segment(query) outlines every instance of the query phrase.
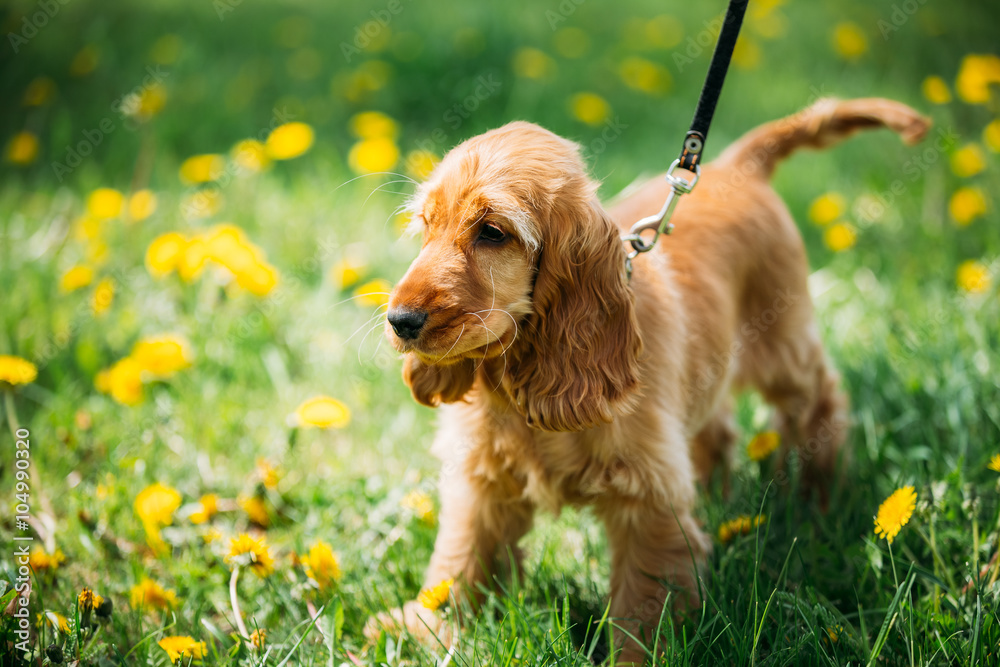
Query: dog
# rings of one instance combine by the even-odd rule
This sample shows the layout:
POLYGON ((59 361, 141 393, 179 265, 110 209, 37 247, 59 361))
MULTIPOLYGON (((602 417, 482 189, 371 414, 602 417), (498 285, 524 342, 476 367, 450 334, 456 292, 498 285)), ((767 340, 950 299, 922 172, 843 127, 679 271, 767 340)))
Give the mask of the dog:
MULTIPOLYGON (((800 147, 822 148, 863 129, 888 127, 913 144, 927 132, 929 121, 902 103, 874 98, 843 101, 824 99, 790 117, 765 124, 745 135, 702 169, 697 187, 680 201, 672 219, 677 228, 651 252, 637 257, 629 277, 622 235, 633 221, 658 211, 672 186, 656 177, 610 208, 601 205, 577 144, 528 122, 514 122, 463 142, 448 153, 410 200, 411 227, 423 235, 422 250, 391 293, 385 333, 403 357, 403 376, 418 403, 440 407, 440 425, 431 451, 442 460, 440 528, 425 579, 426 588, 454 578, 456 594, 475 601, 510 554, 518 558, 518 540, 530 529, 535 510, 558 511, 562 505, 591 506, 606 528, 611 549, 611 615, 636 638, 619 644, 621 662, 643 661, 642 637, 654 630, 671 589, 674 609, 700 605, 699 577, 713 546, 694 516, 698 482, 707 483, 717 468, 726 468, 735 439, 730 397, 734 390, 752 386, 774 407, 783 450, 796 446, 805 488, 815 490, 823 504, 848 430, 848 403, 820 339, 807 286, 808 262, 794 219, 767 181, 779 161, 800 147)), ((372 620, 370 629, 401 623, 419 637, 443 630, 438 614, 414 602, 372 620)))

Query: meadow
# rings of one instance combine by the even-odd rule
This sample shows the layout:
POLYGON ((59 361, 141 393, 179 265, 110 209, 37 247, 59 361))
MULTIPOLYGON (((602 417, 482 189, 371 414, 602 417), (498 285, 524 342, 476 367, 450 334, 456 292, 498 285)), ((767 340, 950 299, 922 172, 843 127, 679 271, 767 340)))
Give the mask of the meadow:
MULTIPOLYGON (((500 580, 481 609, 471 610, 438 590, 422 595, 460 632, 453 651, 403 635, 364 636, 367 618, 418 596, 437 526, 436 462, 428 451, 435 413, 413 403, 381 328, 386 294, 420 248, 396 208, 448 149, 465 138, 517 118, 536 122, 581 143, 605 198, 670 163, 693 113, 724 4, 649 0, 479 3, 390 0, 363 3, 13 0, 1 7, 0 204, 0 480, 0 665, 530 665, 587 665, 605 658, 615 620, 606 617, 609 563, 604 532, 587 510, 541 517, 527 539, 522 581, 500 580)), ((702 610, 686 618, 662 617, 656 665, 1000 665, 1000 213, 1000 60, 996 40, 1000 6, 986 2, 753 0, 708 143, 709 159, 746 130, 823 97, 887 96, 931 116, 936 125, 922 145, 907 148, 888 132, 863 134, 830 151, 799 153, 779 168, 774 181, 806 238, 822 335, 852 399, 851 455, 825 513, 776 479, 768 408, 753 394, 738 398, 741 438, 727 496, 718 484, 705 490, 699 517, 716 540, 702 610)))

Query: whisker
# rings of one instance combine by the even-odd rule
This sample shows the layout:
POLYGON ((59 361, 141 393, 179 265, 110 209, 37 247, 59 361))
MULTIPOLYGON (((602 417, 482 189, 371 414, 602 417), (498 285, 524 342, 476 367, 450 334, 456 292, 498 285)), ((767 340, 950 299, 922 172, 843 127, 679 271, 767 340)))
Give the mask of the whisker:
POLYGON ((387 192, 406 196, 409 193, 382 190, 387 186, 398 183, 405 183, 409 181, 395 180, 388 181, 379 185, 373 189, 363 203, 361 209, 365 206, 373 195, 378 192, 387 192))
POLYGON ((496 294, 495 283, 492 269, 492 265, 490 268, 491 285, 492 291, 492 299, 490 309, 492 311, 495 305, 496 298, 496 294))
POLYGON ((510 343, 504 350, 504 354, 510 347, 516 339, 519 332, 519 329, 517 321, 511 313, 506 310, 497 308, 490 308, 492 309, 478 311, 468 314, 475 314, 493 312, 500 312, 508 316, 511 320, 515 329, 514 335, 510 343))
POLYGON ((374 361, 375 357, 377 356, 380 349, 381 345, 385 340, 386 338, 385 336, 381 336, 374 352, 369 361, 374 361))
MULTIPOLYGON (((470 229, 480 222, 486 215, 487 211, 486 212, 485 208, 481 215, 475 220, 467 227, 460 232, 459 235, 463 234, 470 229)), ((464 218, 464 212, 463 215, 464 218)))
MULTIPOLYGON (((397 216, 407 211, 409 206, 410 200, 406 200, 401 204, 391 211, 384 221, 382 230, 384 231, 389 222, 392 218, 397 216)), ((405 193, 396 193, 399 194, 407 194, 405 193)), ((404 236, 405 234, 405 228, 404 230, 404 236)))
MULTIPOLYGON (((348 298, 332 304, 329 308, 333 308, 337 306, 348 302, 353 300, 373 295, 384 295, 388 296, 391 294, 388 292, 364 292, 366 293, 357 294, 348 298)), ((383 304, 379 306, 379 308, 387 306, 387 304, 383 304)))
MULTIPOLYGON (((496 338, 497 342, 500 342, 500 338, 493 330, 486 326, 485 319, 481 316, 476 313, 469 312, 465 314, 471 314, 477 316, 482 322, 481 326, 487 331, 492 334, 496 338)), ((485 354, 483 358, 480 362, 476 367, 476 371, 486 360, 485 354)), ((501 342, 502 355, 506 351, 501 342)), ((487 345, 490 343, 487 336, 487 345)))
MULTIPOLYGON (((378 312, 377 308, 375 313, 374 313, 352 333, 350 337, 344 341, 345 345, 351 341, 359 332, 382 314, 378 312)), ((379 306, 380 309, 383 306, 379 306)))
POLYGON ((445 354, 431 365, 437 365, 437 363, 447 357, 450 352, 454 349, 461 337, 464 333, 465 328, 465 324, 463 322, 462 329, 459 335, 456 339, 452 346, 447 350, 445 354))
POLYGON ((380 320, 375 323, 368 331, 362 339, 358 347, 358 355, 357 355, 359 364, 362 364, 363 362, 361 358, 361 351, 368 337, 373 332, 384 324, 384 320, 380 320))
POLYGON ((334 192, 348 184, 365 177, 371 176, 388 175, 405 179, 415 185, 419 185, 419 182, 412 178, 403 174, 395 172, 384 171, 382 172, 374 172, 360 175, 345 182, 335 188, 334 192))

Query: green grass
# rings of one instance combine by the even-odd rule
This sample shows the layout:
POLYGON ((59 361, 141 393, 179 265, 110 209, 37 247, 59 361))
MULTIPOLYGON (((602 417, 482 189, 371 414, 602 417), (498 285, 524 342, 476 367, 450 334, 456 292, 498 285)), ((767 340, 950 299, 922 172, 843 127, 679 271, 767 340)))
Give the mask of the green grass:
MULTIPOLYGON (((85 664, 169 664, 159 638, 187 634, 207 644, 209 665, 340 665, 356 655, 363 664, 433 664, 445 651, 407 638, 368 643, 361 632, 369 616, 417 596, 436 531, 400 503, 412 491, 434 492, 437 464, 428 453, 434 412, 415 405, 399 376, 399 361, 378 330, 366 335, 374 311, 331 282, 327 273, 343 257, 362 255, 370 278, 398 279, 419 246, 414 239, 398 239, 391 213, 402 201, 384 176, 351 179, 349 117, 361 110, 382 110, 399 122, 401 150, 430 145, 439 155, 463 138, 517 118, 532 120, 583 143, 608 198, 640 175, 664 168, 683 136, 709 59, 705 51, 680 70, 672 57, 688 45, 659 49, 625 36, 638 20, 669 12, 695 38, 723 3, 584 2, 557 25, 584 30, 590 49, 578 60, 556 54, 545 3, 404 5, 389 23, 390 46, 345 60, 340 45, 387 3, 241 3, 220 20, 211 3, 75 1, 67 4, 15 55, 6 43, 0 65, 0 142, 28 129, 41 141, 38 158, 29 166, 0 165, 0 352, 36 362, 39 376, 12 396, 18 419, 31 433, 31 511, 67 560, 57 571, 32 578, 31 623, 46 609, 68 617, 72 632, 56 640, 48 627, 33 643, 33 661, 55 640, 85 664), (132 504, 140 490, 157 481, 178 489, 186 505, 215 492, 224 503, 211 525, 227 537, 255 528, 234 501, 262 492, 254 467, 263 457, 282 471, 277 488, 263 491, 272 517, 266 533, 277 569, 268 579, 241 574, 237 596, 248 626, 268 629, 267 657, 236 642, 224 540, 206 544, 200 527, 179 516, 163 532, 170 554, 154 555, 132 504), (146 247, 160 233, 203 229, 222 220, 238 224, 278 268, 283 282, 267 299, 224 288, 213 271, 193 283, 153 279, 142 263, 146 247), (184 220, 177 168, 191 154, 221 152, 269 127, 276 110, 315 127, 317 144, 304 156, 224 185, 222 211, 208 220, 184 220), (109 252, 96 271, 117 284, 113 305, 98 317, 89 308, 91 287, 65 294, 57 286, 65 269, 87 260, 88 246, 71 232, 91 189, 149 186, 160 197, 157 213, 140 223, 107 222, 99 235, 109 252), (167 332, 181 333, 192 343, 193 365, 167 380, 147 385, 140 406, 122 406, 94 388, 97 373, 127 355, 139 338, 167 332), (163 78, 168 104, 142 130, 127 128, 111 104, 140 84, 154 61, 149 49, 165 34, 179 34, 184 47, 163 78), (321 393, 341 399, 353 415, 345 429, 294 431, 286 419, 305 398, 321 393), (343 577, 337 590, 316 593, 290 555, 304 553, 320 538, 339 553, 343 577), (600 93, 626 128, 606 147, 596 142, 603 129, 575 121, 566 102, 580 90, 600 93), (665 66, 673 82, 667 95, 652 98, 621 83, 619 62, 635 54, 665 66), (178 594, 172 611, 144 612, 131 608, 129 589, 147 575, 178 594), (51 166, 108 116, 116 128, 61 182, 51 166), (511 60, 521 47, 540 48, 557 64, 548 82, 516 77, 511 60), (83 629, 75 598, 85 585, 114 601, 112 618, 83 629), (390 66, 386 85, 350 100, 343 91, 375 59, 390 66), (446 115, 491 74, 501 83, 456 128, 446 115), (44 107, 17 103, 38 76, 52 78, 58 94, 44 107), (92 73, 73 77, 68 65, 88 43, 101 55, 92 73), (324 611, 312 625, 309 608, 324 611)), ((986 170, 968 179, 955 176, 947 164, 957 147, 976 142, 1000 106, 928 103, 919 92, 924 77, 938 74, 952 85, 964 54, 994 51, 998 10, 987 3, 925 4, 884 40, 878 22, 892 19, 893 1, 810 3, 799 0, 778 8, 788 30, 778 39, 764 39, 754 18, 745 31, 761 50, 757 67, 733 69, 708 144, 712 155, 755 124, 792 112, 821 94, 892 97, 923 109, 958 139, 943 148, 903 146, 888 133, 866 134, 830 151, 797 155, 779 169, 774 184, 800 222, 815 273, 812 281, 824 339, 852 398, 851 461, 826 513, 771 481, 773 464, 758 465, 738 451, 731 494, 708 488, 699 512, 709 533, 736 515, 768 515, 759 531, 715 547, 702 611, 686 619, 663 618, 657 642, 662 664, 987 665, 1000 663, 997 569, 1000 476, 985 466, 1000 449, 1000 300, 997 293, 999 163, 988 149, 986 170), (845 213, 859 231, 855 248, 832 254, 806 216, 810 202, 825 191, 841 192, 849 204, 890 191, 897 180, 902 188, 877 221, 845 213), (917 487, 919 509, 889 549, 873 532, 872 519, 884 497, 903 484, 917 487), (965 228, 949 220, 948 201, 957 189, 971 184, 994 196, 989 212, 965 228), (868 51, 854 64, 838 58, 830 44, 831 28, 840 21, 854 21, 868 37, 868 51), (978 295, 956 287, 956 268, 967 259, 985 263, 994 284, 978 295)), ((605 537, 590 512, 565 511, 559 518, 543 516, 525 542, 523 581, 500 580, 482 610, 449 610, 466 619, 452 664, 587 664, 607 651, 608 558, 605 537)), ((0 541, 14 545, 13 445, 0 462, 0 541)), ((743 444, 768 424, 769 410, 753 395, 739 399, 743 444)), ((1 10, 3 33, 16 32, 37 3, 17 1, 1 10)), ((13 618, 0 619, 0 664, 12 664, 13 618)), ((4 588, 16 582, 12 545, 2 559, 4 588)))

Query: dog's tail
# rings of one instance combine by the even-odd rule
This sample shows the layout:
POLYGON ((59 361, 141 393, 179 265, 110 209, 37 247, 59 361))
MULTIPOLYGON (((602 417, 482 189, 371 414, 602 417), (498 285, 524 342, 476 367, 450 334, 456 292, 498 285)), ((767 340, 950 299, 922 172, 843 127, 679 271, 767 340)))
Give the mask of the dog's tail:
POLYGON ((763 125, 748 133, 728 148, 718 159, 719 163, 728 162, 749 175, 753 173, 765 179, 770 176, 778 162, 800 147, 822 148, 834 144, 860 130, 886 127, 898 133, 906 144, 914 144, 922 139, 930 127, 931 121, 906 105, 888 99, 868 98, 843 101, 825 97, 796 114, 763 125))

